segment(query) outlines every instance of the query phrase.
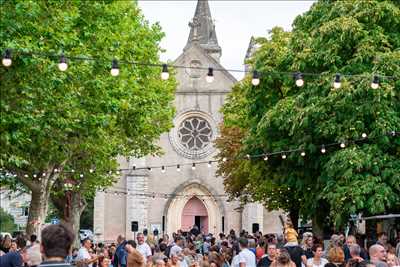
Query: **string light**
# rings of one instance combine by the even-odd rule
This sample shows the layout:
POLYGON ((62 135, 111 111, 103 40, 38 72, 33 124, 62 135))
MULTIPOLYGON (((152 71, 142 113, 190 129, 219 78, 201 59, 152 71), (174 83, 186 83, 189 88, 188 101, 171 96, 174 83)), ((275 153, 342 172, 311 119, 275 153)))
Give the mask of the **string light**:
POLYGON ((177 172, 180 172, 181 170, 179 163, 177 166, 177 172))
POLYGON ((42 173, 42 176, 45 177, 46 175, 46 173, 42 173))
POLYGON ((6 49, 3 56, 2 62, 3 66, 8 67, 10 67, 12 64, 11 51, 10 49, 6 49))
POLYGON ((322 145, 321 148, 321 153, 325 154, 326 152, 326 150, 325 145, 322 145))
POLYGON ((281 157, 283 158, 281 159, 286 159, 287 158, 286 154, 283 153, 281 157))
POLYGON ((161 78, 162 80, 166 80, 169 79, 169 75, 168 68, 167 64, 163 64, 162 67, 161 78))
POLYGON ((340 74, 336 74, 335 76, 335 80, 334 81, 333 86, 335 89, 339 89, 341 86, 341 79, 340 74))
POLYGON ((264 161, 268 161, 268 157, 267 154, 264 158, 264 161))
POLYGON ((92 173, 95 171, 93 169, 89 169, 89 172, 92 173))
POLYGON ((196 164, 194 163, 192 163, 192 170, 195 170, 196 168, 196 164))
POLYGON ((246 154, 246 157, 249 161, 250 159, 251 158, 249 154, 246 154))
POLYGON ((375 75, 373 78, 371 85, 371 88, 374 89, 378 89, 379 87, 379 77, 375 75))
POLYGON ((367 138, 367 134, 366 133, 362 133, 362 138, 365 138, 363 139, 367 138))
POLYGON ((227 161, 227 158, 225 157, 223 157, 222 161, 225 162, 227 161))
POLYGON ((58 173, 58 169, 56 167, 54 170, 55 173, 58 173))
POLYGON ((206 81, 209 83, 212 83, 214 80, 213 69, 211 66, 209 69, 208 67, 208 72, 206 77, 206 81))
POLYGON ((80 174, 80 178, 83 178, 85 176, 82 174, 80 174))
POLYGON ((166 171, 165 166, 162 166, 161 171, 163 173, 167 172, 166 171))
POLYGON ((301 155, 303 158, 306 154, 307 153, 303 150, 301 153, 301 155))
POLYGON ((112 67, 110 73, 111 71, 111 75, 115 77, 116 76, 118 76, 120 71, 119 70, 118 61, 115 59, 113 59, 112 62, 112 67))
POLYGON ((345 142, 341 142, 340 145, 341 148, 345 148, 346 146, 345 142))
POLYGON ((258 86, 260 83, 259 73, 257 71, 253 71, 252 83, 254 86, 258 86))
POLYGON ((210 160, 207 165, 209 169, 210 168, 212 167, 212 162, 210 160))
POLYGON ((299 72, 295 74, 295 82, 296 86, 301 87, 304 85, 304 82, 302 73, 299 72))
POLYGON ((60 61, 59 62, 58 67, 60 71, 66 71, 68 67, 67 60, 64 55, 63 52, 60 57, 60 61))

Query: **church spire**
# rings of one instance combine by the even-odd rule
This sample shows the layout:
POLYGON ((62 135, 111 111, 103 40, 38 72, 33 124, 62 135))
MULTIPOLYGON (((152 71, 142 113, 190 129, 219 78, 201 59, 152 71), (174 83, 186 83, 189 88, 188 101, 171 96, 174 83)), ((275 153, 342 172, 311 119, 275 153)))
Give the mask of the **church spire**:
POLYGON ((191 29, 187 43, 186 48, 195 43, 199 44, 209 54, 219 61, 221 54, 221 49, 218 42, 215 30, 215 26, 212 18, 209 5, 208 0, 198 0, 195 12, 193 19, 189 24, 191 29))

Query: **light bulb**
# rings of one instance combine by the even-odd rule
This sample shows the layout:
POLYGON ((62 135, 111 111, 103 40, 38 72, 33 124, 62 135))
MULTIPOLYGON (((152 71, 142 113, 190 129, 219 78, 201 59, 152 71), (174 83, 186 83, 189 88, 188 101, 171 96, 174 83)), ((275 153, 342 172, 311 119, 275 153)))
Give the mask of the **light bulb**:
POLYGON ((306 155, 305 151, 302 151, 301 153, 301 157, 302 155, 303 157, 306 155))
POLYGON ((80 178, 83 178, 84 175, 82 174, 80 174, 80 178))
POLYGON ((120 171, 117 170, 116 173, 118 176, 120 173, 120 171))
POLYGON ((152 170, 152 168, 150 167, 148 167, 148 171, 151 172, 152 170))
POLYGON ((247 159, 250 159, 251 157, 248 153, 246 156, 247 159))
POLYGON ((208 68, 208 72, 206 77, 206 81, 209 83, 212 83, 214 81, 213 68, 208 68))
POLYGON ((57 173, 58 171, 57 167, 56 169, 55 167, 54 172, 57 173))
POLYGON ((341 148, 345 148, 346 146, 347 145, 343 142, 341 142, 340 145, 341 148))
POLYGON ((267 161, 268 160, 268 156, 265 156, 264 159, 264 161, 267 161))
POLYGON ((161 168, 161 172, 164 173, 166 172, 165 166, 162 166, 161 168))
POLYGON ((255 87, 256 86, 260 84, 259 73, 257 71, 253 71, 252 83, 255 87))
POLYGON ((114 60, 113 58, 112 65, 111 71, 110 71, 112 76, 118 76, 119 74, 119 69, 118 62, 115 58, 114 60))
POLYGON ((210 160, 208 163, 208 168, 211 168, 212 166, 212 162, 210 160))
POLYGON ((11 51, 10 49, 6 49, 4 53, 3 59, 2 60, 2 64, 6 67, 7 67, 11 66, 12 62, 11 55, 11 51))
POLYGON ((322 154, 326 153, 326 150, 324 145, 322 145, 321 148, 321 153, 324 153, 322 154))
POLYGON ((375 75, 373 78, 373 80, 371 84, 371 88, 374 89, 378 89, 379 87, 379 77, 375 75))
POLYGON ((162 66, 161 79, 163 80, 167 80, 169 77, 168 67, 167 64, 163 64, 162 66))
POLYGON ((366 133, 362 133, 362 138, 367 138, 367 134, 366 133))
POLYGON ((45 177, 46 175, 46 173, 42 173, 42 176, 45 177))
POLYGON ((62 71, 66 71, 68 67, 67 61, 64 55, 65 54, 61 54, 60 61, 58 65, 59 70, 62 71))
POLYGON ((295 82, 296 86, 301 87, 304 85, 303 75, 300 73, 296 73, 295 76, 295 82))
POLYGON ((92 173, 95 171, 92 169, 90 169, 89 172, 92 173))
POLYGON ((71 172, 74 173, 75 171, 76 170, 72 169, 71 172))
POLYGON ((333 85, 333 86, 335 89, 339 89, 341 86, 341 79, 340 74, 336 74, 335 79, 333 85))
POLYGON ((286 159, 287 158, 286 154, 282 154, 282 159, 286 159))
POLYGON ((228 161, 227 160, 227 158, 225 157, 221 160, 224 162, 228 161))
POLYGON ((26 174, 23 176, 26 178, 30 177, 26 174))
POLYGON ((194 162, 192 165, 192 170, 195 170, 196 168, 196 166, 194 162))
POLYGON ((177 165, 177 171, 180 172, 181 171, 180 166, 181 165, 177 165))

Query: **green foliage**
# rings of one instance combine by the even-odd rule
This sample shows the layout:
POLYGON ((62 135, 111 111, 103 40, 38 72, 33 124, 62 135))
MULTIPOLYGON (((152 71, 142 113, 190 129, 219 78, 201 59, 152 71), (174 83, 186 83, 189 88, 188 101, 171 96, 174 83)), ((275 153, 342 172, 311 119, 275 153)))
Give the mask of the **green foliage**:
POLYGON ((3 208, 0 208, 0 232, 6 232, 11 233, 17 229, 17 225, 14 223, 14 219, 10 214, 3 210, 3 208))
MULTIPOLYGON (((60 176, 64 179, 72 180, 78 189, 91 197, 97 188, 110 185, 115 178, 107 172, 116 168, 118 155, 139 157, 148 154, 160 153, 158 147, 154 144, 160 134, 170 129, 174 111, 172 103, 174 94, 175 82, 173 78, 166 82, 159 78, 160 70, 150 66, 121 65, 120 76, 112 77, 109 72, 112 58, 151 63, 159 63, 160 41, 163 36, 159 25, 149 25, 140 12, 136 2, 128 1, 10 1, 0 0, 2 8, 0 42, 0 49, 10 48, 14 51, 30 51, 59 54, 63 51, 68 56, 88 56, 104 60, 97 61, 78 61, 70 60, 68 70, 63 73, 57 69, 58 58, 32 56, 28 58, 14 52, 12 66, 8 68, 0 67, 1 87, 1 140, 0 166, 5 169, 19 174, 19 179, 23 180, 23 173, 33 174, 44 171, 51 172, 56 168, 76 172, 60 176), (96 169, 94 173, 88 173, 90 168, 96 169), (79 177, 79 173, 84 173, 84 177, 79 177)), ((30 180, 38 180, 30 176, 30 180)))
MULTIPOLYGON (((278 28, 273 29, 269 37, 258 39, 260 47, 251 60, 253 67, 263 73, 275 72, 288 72, 321 73, 320 77, 306 76, 303 88, 296 87, 291 76, 271 74, 262 77, 260 86, 252 87, 248 78, 235 88, 224 107, 225 126, 241 128, 245 134, 241 140, 235 141, 243 144, 236 155, 257 154, 303 148, 307 153, 306 158, 292 152, 285 161, 278 155, 269 159, 267 163, 253 160, 247 164, 245 177, 241 176, 227 177, 226 184, 242 179, 252 198, 264 202, 268 208, 298 209, 306 219, 327 212, 337 226, 343 225, 351 214, 360 212, 366 215, 383 213, 400 207, 400 137, 381 136, 392 130, 399 131, 400 119, 400 101, 399 97, 400 81, 400 11, 398 3, 387 1, 321 1, 314 4, 309 11, 295 19, 292 32, 288 33, 278 28), (361 138, 361 133, 367 133, 371 141, 347 144, 346 149, 332 148, 324 155, 320 153, 317 145, 361 138), (344 77, 341 89, 333 90, 332 84, 335 73, 361 75, 368 76, 344 77), (395 79, 382 79, 378 91, 369 87, 373 74, 395 76, 395 79), (229 114, 236 109, 235 115, 229 114)), ((231 168, 229 175, 237 172, 236 168, 231 168)), ((229 139, 229 135, 222 135, 222 139, 229 139)), ((237 165, 243 171, 243 165, 237 165)))

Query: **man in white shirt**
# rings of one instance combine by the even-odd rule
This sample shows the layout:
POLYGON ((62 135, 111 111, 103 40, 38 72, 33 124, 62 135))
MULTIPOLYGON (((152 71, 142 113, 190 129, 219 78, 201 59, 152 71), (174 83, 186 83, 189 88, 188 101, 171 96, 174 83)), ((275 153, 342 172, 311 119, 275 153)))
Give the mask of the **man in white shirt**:
POLYGON ((92 244, 90 239, 88 238, 87 238, 82 241, 82 247, 79 249, 78 254, 76 260, 78 262, 82 262, 86 264, 87 264, 88 267, 92 267, 94 262, 96 262, 98 258, 99 257, 92 257, 89 252, 89 251, 91 248, 92 244))
POLYGON ((145 238, 143 233, 138 233, 137 238, 138 244, 136 249, 141 253, 145 261, 145 263, 150 263, 152 254, 150 246, 146 243, 145 242, 145 238))
POLYGON ((170 257, 171 259, 172 255, 177 255, 179 258, 181 255, 182 249, 184 241, 182 237, 181 236, 177 236, 174 241, 174 243, 170 250, 169 258, 170 257))
POLYGON ((256 258, 255 254, 248 249, 248 239, 246 238, 240 238, 239 241, 240 246, 241 250, 239 254, 239 266, 242 267, 256 267, 256 258))

